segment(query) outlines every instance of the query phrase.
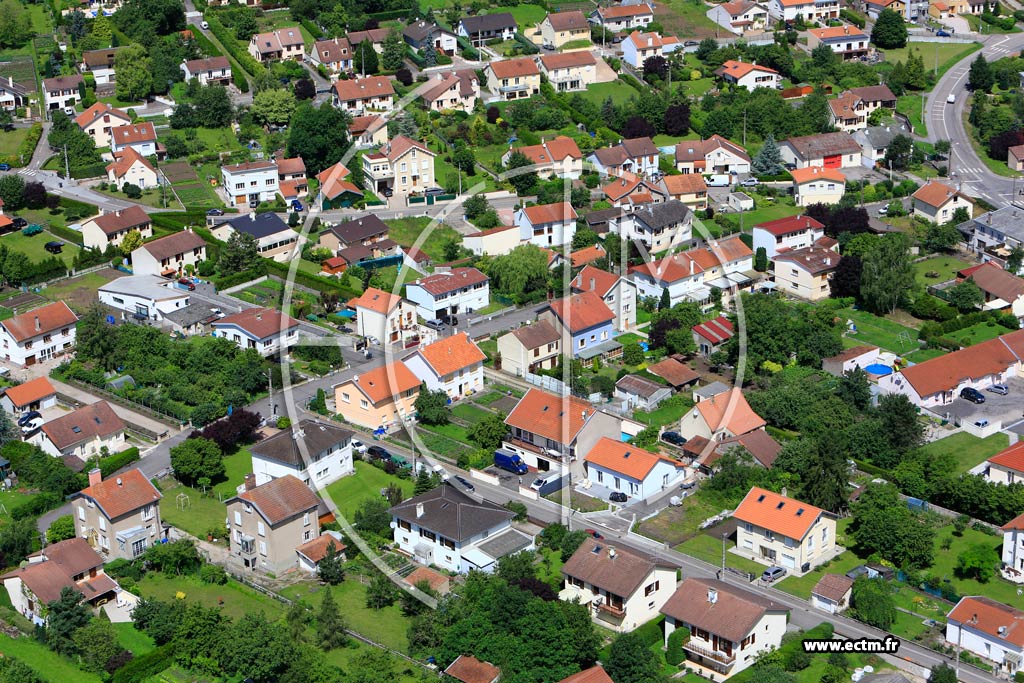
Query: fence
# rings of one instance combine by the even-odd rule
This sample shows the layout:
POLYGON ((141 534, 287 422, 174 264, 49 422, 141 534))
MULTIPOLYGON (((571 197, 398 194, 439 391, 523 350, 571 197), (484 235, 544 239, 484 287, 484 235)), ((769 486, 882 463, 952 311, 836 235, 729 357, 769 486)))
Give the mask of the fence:
POLYGON ((530 373, 525 373, 523 378, 526 382, 552 393, 566 397, 569 393, 568 387, 559 379, 552 377, 530 373))
POLYGON ((270 276, 265 275, 237 285, 220 290, 220 294, 231 294, 245 289, 256 284, 263 282, 269 279, 270 276))
MULTIPOLYGON (((93 395, 100 397, 151 418, 170 427, 180 428, 185 421, 169 414, 163 413, 147 406, 125 398, 90 384, 85 383, 75 379, 66 377, 59 377, 60 381, 93 395)), ((154 440, 159 440, 167 436, 167 431, 158 434, 142 427, 132 426, 133 430, 154 440)))

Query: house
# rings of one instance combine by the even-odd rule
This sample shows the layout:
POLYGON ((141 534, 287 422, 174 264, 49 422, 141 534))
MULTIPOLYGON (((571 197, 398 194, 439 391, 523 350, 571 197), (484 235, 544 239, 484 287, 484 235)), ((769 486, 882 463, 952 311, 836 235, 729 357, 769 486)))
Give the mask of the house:
POLYGON ((502 100, 512 100, 526 98, 538 93, 540 89, 541 80, 539 68, 534 60, 528 57, 523 57, 512 59, 502 60, 489 63, 484 71, 488 89, 502 100))
POLYGON ((134 230, 138 232, 143 239, 151 238, 153 234, 152 229, 152 222, 148 214, 138 204, 131 207, 102 214, 83 222, 82 227, 83 242, 86 248, 103 251, 110 245, 119 246, 125 235, 134 230))
POLYGON ((167 313, 184 308, 189 302, 189 292, 169 284, 167 279, 151 274, 143 274, 120 277, 99 287, 97 291, 99 302, 123 312, 121 316, 122 320, 133 319, 139 321, 161 322, 167 313))
POLYGON ((1024 441, 1013 444, 987 459, 984 464, 982 475, 987 481, 1006 485, 1024 482, 1024 441))
POLYGON ((319 188, 316 201, 323 211, 348 207, 357 201, 363 198, 363 190, 347 179, 351 172, 339 161, 338 163, 321 171, 317 176, 319 188))
POLYGON ((611 340, 614 332, 614 314, 595 291, 587 291, 551 301, 540 313, 539 320, 546 320, 561 333, 563 349, 571 349, 573 357, 577 357, 585 350, 593 349, 611 340))
POLYGON ((629 208, 663 202, 668 198, 666 192, 659 183, 646 180, 632 173, 624 172, 621 177, 610 178, 611 182, 601 188, 605 197, 614 208, 629 208))
POLYGON ((672 395, 672 389, 637 375, 627 375, 620 378, 615 385, 614 397, 623 399, 627 408, 649 411, 655 410, 660 403, 672 395))
POLYGON ((1007 163, 1010 169, 1014 171, 1020 171, 1024 170, 1024 145, 1018 145, 1007 148, 1008 156, 1007 163))
POLYGON ((127 147, 123 152, 115 153, 113 162, 105 167, 108 182, 115 186, 119 190, 123 190, 126 184, 132 184, 141 189, 157 187, 160 183, 160 177, 152 164, 132 147, 127 147))
POLYGON ((936 180, 930 180, 912 194, 913 210, 914 216, 919 216, 936 223, 943 224, 949 222, 958 208, 965 208, 969 217, 972 213, 973 200, 952 187, 936 180))
POLYGON ((30 88, 15 82, 10 76, 4 77, 0 76, 0 107, 6 110, 11 111, 23 106, 29 101, 29 91, 34 89, 34 85, 30 88))
POLYGON ((301 246, 299 233, 287 225, 278 214, 271 212, 256 213, 252 212, 221 223, 210 231, 219 240, 227 242, 232 234, 237 232, 251 235, 256 241, 260 256, 280 262, 288 262, 301 246))
POLYGON ((246 475, 244 491, 226 501, 228 528, 229 560, 249 570, 258 570, 278 574, 297 566, 296 548, 321 535, 317 510, 321 501, 308 486, 291 474, 272 479, 261 485, 256 485, 254 475, 246 475))
POLYGON ((388 191, 402 196, 422 192, 434 186, 436 182, 434 171, 434 157, 438 155, 429 149, 425 144, 402 135, 398 135, 379 150, 375 152, 369 152, 363 155, 363 174, 373 191, 387 195, 388 191))
POLYGON ((154 156, 163 151, 162 147, 158 145, 155 128, 151 122, 145 122, 130 125, 114 127, 111 131, 111 152, 115 155, 131 147, 143 157, 154 156))
MULTIPOLYGON (((872 19, 877 21, 878 17, 884 9, 890 9, 906 19, 913 18, 907 16, 907 4, 902 0, 868 0, 865 5, 867 15, 872 19)), ((914 9, 914 19, 918 15, 916 6, 914 9)))
POLYGON ((993 676, 1013 676, 1019 671, 1024 660, 1024 611, 998 602, 985 596, 964 596, 947 615, 945 638, 947 642, 994 664, 993 676))
POLYGON ((304 160, 300 157, 286 158, 282 156, 275 159, 278 177, 279 192, 286 202, 306 196, 308 192, 308 184, 304 160))
POLYGON ((402 502, 390 508, 396 548, 420 565, 437 567, 443 570, 465 574, 472 570, 493 571, 500 557, 533 548, 533 539, 512 527, 511 522, 514 514, 505 508, 484 500, 477 502, 446 482, 430 491, 402 502))
MULTIPOLYGON (((558 597, 566 601, 577 601, 592 608, 594 621, 608 629, 619 632, 628 632, 657 617, 659 611, 676 589, 676 567, 662 560, 633 549, 609 544, 606 540, 587 537, 561 569, 565 586, 558 597)), ((630 463, 628 469, 638 476, 643 468, 630 463)))
POLYGON ((758 487, 753 487, 732 514, 737 523, 737 549, 761 563, 780 566, 791 571, 803 572, 831 559, 835 552, 836 520, 832 515, 816 507, 758 487))
POLYGON ((662 178, 661 184, 670 199, 680 202, 692 211, 702 211, 707 209, 708 203, 707 195, 708 190, 705 178, 699 173, 683 174, 675 175, 667 175, 662 178))
POLYGON ((840 26, 812 29, 808 30, 808 48, 812 50, 819 45, 825 45, 829 47, 845 61, 864 57, 868 55, 869 37, 851 24, 845 24, 840 26))
POLYGON ((305 45, 300 29, 296 27, 287 27, 264 33, 257 33, 252 36, 248 48, 249 54, 258 62, 265 63, 275 60, 287 60, 302 61, 305 54, 305 45))
POLYGON ((56 390, 47 377, 43 376, 28 381, 24 383, 4 388, 0 394, 0 408, 10 415, 20 418, 25 412, 36 411, 57 406, 57 399, 56 390))
POLYGON ((638 69, 642 69, 647 59, 654 57, 663 57, 682 47, 682 43, 674 36, 663 36, 656 32, 642 32, 635 30, 621 43, 623 61, 638 69))
POLYGON ((390 33, 390 29, 384 28, 378 28, 362 31, 348 32, 347 39, 354 52, 357 50, 359 44, 365 41, 370 42, 372 49, 379 55, 383 53, 383 45, 384 41, 390 33))
POLYGON ((684 437, 702 436, 712 440, 722 440, 764 428, 766 424, 765 420, 754 412, 747 402, 742 392, 736 387, 725 392, 700 401, 681 418, 679 432, 684 437))
POLYGON ((599 242, 590 246, 574 250, 570 255, 570 261, 571 267, 575 270, 586 266, 607 258, 607 253, 602 244, 599 242))
POLYGON ((761 654, 779 647, 786 632, 789 611, 782 605, 751 591, 720 580, 689 577, 684 580, 660 610, 665 616, 665 643, 677 628, 687 628, 692 636, 682 644, 688 659, 727 678, 752 666, 761 654))
POLYGON ((505 12, 463 17, 456 26, 456 34, 469 39, 474 47, 480 47, 489 40, 509 41, 514 39, 516 33, 519 29, 518 25, 512 14, 505 12))
POLYGON ((629 276, 638 285, 638 297, 661 297, 663 290, 668 289, 672 304, 687 300, 699 303, 706 308, 710 307, 712 288, 717 288, 729 296, 732 290, 749 290, 753 282, 753 251, 735 235, 725 239, 710 242, 707 246, 672 254, 663 258, 629 268, 629 276))
POLYGON ((886 85, 878 85, 850 89, 844 92, 835 99, 829 101, 830 107, 830 123, 841 131, 851 132, 866 128, 868 117, 875 111, 882 108, 894 111, 896 106, 896 97, 886 85))
POLYGON ((840 255, 835 250, 813 245, 802 249, 788 250, 778 255, 773 259, 774 267, 774 280, 778 291, 806 300, 817 301, 830 297, 830 282, 841 260, 840 255))
POLYGON ((661 203, 651 203, 623 213, 618 219, 609 222, 609 232, 619 235, 623 239, 638 241, 651 253, 660 253, 672 248, 690 244, 693 239, 692 231, 693 213, 681 202, 672 200, 661 203))
POLYGON ((892 125, 868 127, 858 130, 852 134, 855 141, 860 145, 862 154, 862 164, 868 168, 872 168, 880 164, 884 159, 887 149, 897 135, 905 134, 902 128, 892 125))
POLYGON ((501 670, 488 662, 481 661, 470 655, 463 654, 456 658, 444 671, 445 676, 464 683, 496 683, 500 680, 501 670))
POLYGON ((348 39, 343 36, 330 39, 316 41, 309 55, 313 68, 322 67, 330 74, 337 74, 341 72, 349 72, 353 70, 353 61, 354 51, 348 39))
POLYGON ((603 666, 599 664, 595 665, 561 680, 557 683, 614 683, 607 673, 604 670, 603 666))
POLYGON ((537 168, 537 173, 543 177, 554 175, 560 178, 571 179, 578 179, 582 171, 582 164, 583 156, 575 140, 567 136, 560 135, 550 140, 545 141, 537 145, 514 148, 510 148, 502 158, 502 163, 507 164, 510 156, 515 152, 523 153, 537 168))
POLYGON ((263 357, 274 356, 280 353, 288 353, 298 341, 298 321, 272 308, 255 307, 242 310, 238 313, 221 318, 212 323, 212 336, 223 337, 234 343, 241 349, 256 349, 263 357))
POLYGON ((644 2, 631 5, 622 5, 606 7, 599 7, 590 14, 590 21, 605 30, 617 33, 636 28, 642 28, 653 22, 654 16, 652 7, 644 2))
POLYGON ((778 219, 755 225, 752 230, 752 243, 755 251, 763 248, 769 260, 773 259, 776 255, 784 251, 803 248, 811 246, 824 236, 824 225, 810 216, 803 215, 778 219))
POLYGON ((529 242, 540 247, 561 246, 571 242, 576 228, 577 213, 568 202, 529 206, 519 209, 515 214, 515 224, 520 228, 520 241, 529 242))
POLYGON ((899 371, 879 379, 878 383, 884 392, 905 394, 915 405, 932 409, 948 404, 958 397, 961 389, 968 386, 979 389, 998 383, 1003 383, 1007 378, 1019 375, 1024 354, 1024 330, 1018 330, 972 346, 903 368, 899 371))
POLYGON ((621 422, 618 418, 597 409, 588 402, 573 396, 559 397, 534 388, 530 388, 504 420, 511 430, 502 443, 502 449, 519 455, 528 466, 541 472, 560 471, 565 456, 573 463, 582 455, 586 455, 602 437, 621 439, 621 422))
POLYGON ((213 84, 218 85, 228 85, 232 80, 232 76, 230 62, 225 55, 185 61, 180 65, 186 82, 192 79, 198 79, 200 85, 205 86, 213 84))
POLYGON ((822 369, 829 374, 839 377, 855 369, 862 369, 879 361, 879 347, 871 345, 859 345, 845 349, 837 355, 822 359, 822 369))
POLYGON ((319 236, 317 246, 336 253, 344 249, 356 246, 372 247, 388 240, 388 226, 377 215, 369 214, 364 216, 327 227, 319 236))
POLYGON ((1024 280, 991 262, 959 270, 957 276, 960 281, 969 280, 979 287, 984 295, 983 309, 1001 311, 1017 317, 1019 321, 1024 320, 1024 280))
POLYGON ((119 559, 133 560, 143 554, 147 548, 161 541, 165 534, 161 523, 159 505, 162 495, 142 472, 136 468, 103 480, 99 468, 89 471, 88 487, 71 496, 76 533, 108 560, 119 559))
POLYGON ((483 363, 486 359, 485 355, 466 332, 452 335, 416 349, 414 353, 403 360, 411 372, 432 391, 442 391, 453 401, 483 390, 483 363))
POLYGON ((646 177, 651 177, 659 172, 659 162, 660 150, 649 137, 622 140, 619 144, 610 147, 597 149, 588 156, 588 161, 592 164, 602 177, 613 176, 621 177, 625 173, 631 173, 646 177))
POLYGON ((356 311, 357 332, 360 336, 374 338, 382 343, 391 344, 401 343, 416 325, 415 305, 399 296, 369 286, 361 296, 349 302, 349 306, 356 311))
POLYGON ((757 88, 766 88, 777 89, 781 82, 779 73, 775 70, 755 63, 749 63, 732 60, 727 60, 713 73, 727 83, 746 88, 751 91, 757 88))
POLYGON ((838 614, 847 608, 851 602, 853 579, 841 574, 825 573, 812 590, 810 600, 812 606, 832 614, 838 614))
POLYGON ((342 541, 342 533, 331 530, 324 530, 321 535, 296 547, 295 551, 298 557, 298 567, 312 574, 318 572, 320 562, 326 558, 333 544, 335 553, 340 555, 344 561, 346 545, 342 541))
POLYGON ((474 267, 459 267, 429 275, 406 284, 406 297, 416 305, 416 311, 419 316, 427 320, 440 319, 446 316, 468 313, 485 308, 489 303, 489 277, 474 267))
POLYGON ((597 62, 592 52, 585 50, 541 55, 538 59, 538 64, 541 72, 558 92, 585 90, 588 86, 596 83, 597 73, 597 62))
MULTIPOLYGON (((1015 583, 1024 583, 1024 515, 1019 515, 1001 527, 1003 538, 1001 555, 1002 563, 1001 573, 1004 578, 1015 583)), ((1002 461, 999 465, 1000 475, 1009 475, 1008 482, 1024 481, 1024 473, 1021 469, 1024 465, 1020 452, 1021 443, 1018 442, 995 457, 1002 457, 1002 461)), ((994 481, 990 474, 993 469, 989 461, 986 465, 985 476, 987 480, 994 481)))
POLYGON ((387 128, 387 122, 381 115, 372 114, 361 116, 353 116, 349 125, 349 132, 354 145, 358 148, 374 147, 385 145, 388 139, 387 128))
MULTIPOLYGON (((1021 208, 1011 204, 973 218, 966 223, 958 226, 970 248, 982 262, 991 261, 1005 268, 1013 249, 1024 244, 1024 224, 1021 220, 1021 208)), ((1020 274, 1024 268, 1015 273, 1020 274)))
POLYGON ((44 626, 48 619, 50 605, 59 599, 64 588, 71 588, 90 606, 100 605, 112 598, 121 590, 116 581, 107 575, 103 570, 104 559, 83 538, 71 538, 47 546, 41 550, 28 556, 26 563, 0 577, 7 591, 11 607, 19 614, 39 626, 44 626))
POLYGON ((415 412, 414 403, 419 394, 421 382, 403 362, 399 360, 352 377, 335 387, 335 401, 337 411, 345 421, 370 429, 376 429, 399 425, 411 420, 415 412))
POLYGON ((771 468, 783 447, 764 430, 755 430, 744 434, 727 438, 717 442, 712 442, 702 437, 696 437, 688 441, 684 449, 702 442, 701 447, 696 449, 699 455, 695 462, 700 472, 711 475, 716 471, 715 464, 722 456, 738 448, 750 456, 753 462, 767 469, 771 468))
POLYGON ((582 11, 573 10, 561 12, 550 13, 542 20, 538 26, 542 39, 542 44, 554 49, 560 49, 567 43, 585 40, 590 41, 590 23, 582 11))
POLYGON ((793 164, 798 168, 805 168, 809 166, 820 166, 837 169, 861 166, 861 147, 848 132, 832 132, 807 136, 790 138, 780 143, 780 152, 784 162, 793 164))
POLYGON ((439 72, 436 77, 430 80, 419 93, 430 109, 436 111, 462 111, 469 112, 473 111, 480 93, 480 89, 476 72, 470 69, 464 69, 451 72, 439 72))
POLYGON ((750 157, 742 147, 718 135, 714 135, 706 140, 692 141, 684 141, 677 144, 675 150, 675 167, 683 174, 701 174, 710 173, 729 174, 750 173, 750 157))
POLYGON ((836 168, 825 168, 817 166, 811 166, 792 170, 794 200, 797 206, 808 206, 812 204, 823 204, 830 205, 839 203, 845 192, 846 176, 836 168))
POLYGON ((198 234, 191 230, 185 230, 145 243, 130 254, 133 272, 137 275, 179 276, 192 271, 207 258, 206 243, 198 234))
POLYGON ((646 367, 648 372, 665 380, 674 390, 678 391, 687 386, 695 383, 699 378, 699 374, 683 363, 673 358, 667 358, 659 362, 646 367))
POLYGON ((394 105, 394 90, 390 80, 383 76, 370 76, 348 80, 337 80, 332 87, 332 105, 354 115, 360 115, 367 111, 379 112, 386 111, 391 111, 394 105))
POLYGON ((827 24, 829 20, 838 19, 840 15, 840 4, 838 0, 769 0, 768 5, 769 15, 773 20, 790 22, 800 17, 807 23, 818 23, 827 24))
POLYGON ((403 38, 407 44, 415 50, 421 51, 428 45, 432 46, 438 54, 453 56, 458 48, 457 36, 453 33, 440 27, 435 23, 431 23, 422 20, 408 24, 402 31, 403 38))
POLYGON ((636 284, 628 279, 597 268, 591 265, 587 265, 572 279, 571 288, 573 292, 591 291, 598 295, 615 316, 614 324, 617 331, 624 332, 632 329, 636 326, 637 290, 636 284))
POLYGON ((222 185, 230 203, 237 207, 244 207, 253 202, 273 202, 279 190, 279 177, 276 163, 271 160, 257 160, 221 166, 222 185))
POLYGON ((69 75, 43 79, 43 85, 44 105, 47 111, 61 110, 66 112, 74 108, 82 96, 82 91, 84 84, 83 76, 79 74, 69 75))
POLYGON ((724 343, 735 335, 733 324, 723 314, 715 318, 695 325, 691 329, 692 335, 699 354, 706 358, 723 348, 724 343))
POLYGON ((106 401, 101 400, 44 423, 32 441, 48 454, 55 457, 63 457, 73 455, 84 461, 103 452, 117 453, 125 448, 125 423, 115 413, 106 401))
POLYGON ((75 117, 75 122, 79 128, 90 135, 97 148, 107 147, 111 146, 111 130, 116 127, 131 125, 131 117, 126 113, 103 102, 97 102, 75 117))
POLYGON ((718 25, 735 34, 741 36, 763 32, 769 24, 768 8, 764 5, 750 0, 733 0, 717 5, 706 12, 706 16, 718 25))
POLYGON ((353 458, 351 441, 353 433, 334 424, 317 420, 303 419, 296 424, 254 444, 249 449, 252 455, 252 468, 257 486, 291 474, 308 486, 324 487, 343 477, 354 473, 353 458))
POLYGON ((497 349, 500 356, 500 369, 504 372, 518 377, 530 373, 536 374, 538 370, 555 368, 561 357, 561 337, 558 331, 550 322, 541 321, 519 327, 499 337, 497 341, 497 349))
POLYGON ((63 301, 57 301, 12 317, 0 322, 0 342, 2 342, 4 359, 20 366, 27 366, 46 361, 71 350, 75 342, 77 317, 63 301))

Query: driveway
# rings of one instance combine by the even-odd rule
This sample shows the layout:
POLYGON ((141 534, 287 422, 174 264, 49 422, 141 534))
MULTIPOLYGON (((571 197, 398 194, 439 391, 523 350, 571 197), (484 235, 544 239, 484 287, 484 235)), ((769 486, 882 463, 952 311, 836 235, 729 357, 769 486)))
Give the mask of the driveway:
POLYGON ((978 405, 957 397, 948 405, 933 409, 933 412, 950 418, 963 424, 972 423, 986 418, 993 425, 1002 423, 1003 429, 1011 428, 1022 421, 1022 404, 1021 399, 1024 394, 1024 379, 1012 378, 1005 382, 1010 391, 1008 395, 1003 396, 982 390, 986 402, 978 405))

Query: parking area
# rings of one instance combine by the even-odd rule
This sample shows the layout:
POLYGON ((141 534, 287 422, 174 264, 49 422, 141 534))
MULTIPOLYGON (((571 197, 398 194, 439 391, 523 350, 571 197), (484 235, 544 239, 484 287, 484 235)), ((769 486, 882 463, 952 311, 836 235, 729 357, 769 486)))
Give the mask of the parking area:
POLYGON ((548 477, 551 473, 532 470, 522 475, 517 475, 505 470, 493 466, 485 469, 485 473, 498 478, 500 485, 511 490, 518 490, 520 485, 529 487, 538 476, 548 477))
POLYGON ((980 391, 985 398, 985 403, 977 404, 958 397, 948 405, 932 409, 935 413, 959 425, 967 424, 972 425, 986 419, 992 425, 1002 425, 1002 429, 1009 429, 1016 432, 1018 424, 1024 421, 1022 398, 1024 398, 1024 379, 1010 378, 1005 383, 1009 389, 1008 395, 1001 395, 985 390, 980 391))

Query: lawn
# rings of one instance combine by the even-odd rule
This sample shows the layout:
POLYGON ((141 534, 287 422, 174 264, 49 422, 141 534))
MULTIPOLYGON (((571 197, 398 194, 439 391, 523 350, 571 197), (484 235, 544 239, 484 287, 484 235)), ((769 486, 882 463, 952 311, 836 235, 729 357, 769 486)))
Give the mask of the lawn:
POLYGON ((910 41, 905 48, 884 50, 885 61, 891 63, 900 61, 906 62, 909 50, 913 49, 919 52, 926 70, 934 70, 939 67, 939 77, 954 64, 981 47, 981 44, 974 43, 967 45, 960 43, 943 43, 939 42, 929 43, 910 41))
POLYGON ((238 619, 247 614, 263 613, 272 620, 276 619, 284 609, 281 603, 230 579, 223 585, 203 583, 197 576, 167 576, 157 572, 148 572, 137 584, 138 591, 142 597, 170 602, 174 601, 178 592, 184 593, 186 601, 196 601, 207 607, 220 606, 223 614, 232 619, 238 619))
POLYGON ((635 420, 650 426, 678 427, 679 421, 693 405, 693 401, 685 394, 677 394, 662 402, 656 410, 650 412, 642 411, 635 411, 633 416, 635 420))
POLYGON ((801 214, 801 209, 788 202, 779 202, 771 203, 760 197, 755 197, 755 210, 743 212, 743 221, 744 227, 748 229, 752 226, 769 221, 796 215, 801 214))
POLYGON ((25 236, 20 230, 0 237, 0 242, 12 251, 17 251, 25 254, 33 261, 42 261, 54 255, 45 250, 46 243, 50 241, 60 241, 64 243, 63 251, 57 256, 69 264, 74 262, 75 255, 80 251, 80 247, 55 236, 47 231, 31 236, 25 236))
POLYGON ((463 402, 452 407, 452 413, 457 417, 471 423, 475 423, 493 414, 490 412, 470 403, 463 402))
POLYGON ((953 279, 957 271, 973 265, 966 261, 948 256, 937 256, 913 264, 916 281, 926 287, 953 279), (928 277, 926 273, 937 273, 936 277, 928 277))
POLYGON ((514 17, 519 27, 520 32, 526 35, 528 29, 534 27, 543 20, 546 15, 545 9, 539 5, 527 4, 521 4, 508 7, 499 7, 485 12, 489 14, 508 12, 514 17))
POLYGON ((213 487, 214 491, 226 498, 234 496, 239 485, 243 484, 245 475, 253 471, 251 454, 248 448, 241 448, 236 452, 223 458, 226 472, 226 479, 213 487))
POLYGON ((898 354, 908 352, 918 348, 917 331, 889 320, 864 311, 847 308, 838 310, 837 315, 853 321, 857 329, 857 333, 848 335, 861 344, 872 344, 888 350, 898 354))
POLYGON ((964 346, 969 346, 993 339, 1009 331, 1005 328, 999 325, 984 323, 980 323, 951 333, 948 336, 958 341, 964 346))
POLYGON ((422 437, 423 431, 431 432, 442 436, 452 440, 467 444, 470 443, 468 437, 466 429, 459 425, 452 423, 441 425, 429 425, 420 423, 418 426, 418 432, 422 437))
POLYGON ((610 96, 616 105, 620 105, 626 102, 633 96, 638 94, 636 90, 621 80, 609 81, 611 82, 597 83, 588 86, 586 90, 580 93, 583 98, 600 106, 610 96))
POLYGON ((168 523, 200 538, 205 538, 210 531, 215 529, 224 532, 227 515, 225 504, 216 498, 215 494, 205 495, 193 488, 181 485, 163 492, 163 496, 160 502, 160 511, 162 519, 168 523), (179 501, 178 497, 183 494, 188 497, 179 501))
MULTIPOLYGON (((444 188, 448 187, 447 178, 457 178, 455 168, 444 158, 443 153, 434 158, 434 174, 436 186, 444 188)), ((490 192, 498 189, 498 185, 491 176, 484 172, 479 170, 472 176, 466 175, 462 181, 462 191, 466 192, 478 184, 483 183, 483 192, 490 192)), ((458 190, 457 186, 453 189, 458 190)))
POLYGON ((964 473, 1010 445, 1008 437, 1005 433, 997 433, 983 439, 964 432, 959 432, 930 443, 920 449, 932 458, 936 458, 943 455, 952 455, 958 463, 957 472, 964 473))
POLYGON ((0 655, 13 657, 20 660, 38 674, 40 678, 51 683, 67 683, 71 681, 78 683, 100 683, 101 679, 96 675, 82 671, 66 659, 56 654, 45 646, 29 636, 13 639, 8 635, 0 633, 0 655))
POLYGON ((29 501, 37 495, 36 493, 20 493, 16 491, 0 491, 0 520, 8 522, 11 518, 11 512, 13 508, 29 501))
MULTIPOLYGON (((693 538, 675 547, 677 551, 697 558, 716 566, 721 566, 722 554, 722 540, 705 533, 701 533, 693 538)), ((758 576, 763 572, 766 566, 744 557, 737 555, 730 550, 726 552, 726 566, 758 576)), ((732 548, 734 544, 727 542, 728 548, 732 548)))
MULTIPOLYGON (((665 508, 653 518, 640 522, 638 532, 650 538, 673 546, 683 543, 701 532, 700 525, 703 521, 726 510, 734 508, 739 500, 730 500, 706 489, 699 489, 697 493, 684 498, 681 506, 665 508)), ((719 548, 718 562, 720 562, 720 543, 719 548)))
MULTIPOLYGON (((349 579, 338 585, 331 588, 339 609, 348 623, 349 628, 379 643, 403 652, 408 649, 407 631, 410 623, 409 619, 403 616, 398 603, 380 610, 366 607, 366 586, 357 580, 349 579)), ((286 588, 282 592, 286 597, 303 600, 315 609, 320 604, 322 587, 306 582, 286 588)))
POLYGON ((902 356, 904 360, 913 363, 920 363, 940 356, 946 353, 945 349, 921 349, 902 356))
POLYGON ((690 0, 668 0, 660 5, 659 10, 667 8, 668 12, 656 12, 655 20, 663 24, 665 35, 677 35, 680 39, 687 38, 700 38, 718 35, 720 27, 706 16, 709 7, 703 3, 695 3, 690 0))
POLYGON ((898 97, 896 107, 896 111, 908 117, 913 127, 914 133, 923 136, 927 136, 927 127, 926 122, 922 117, 922 111, 924 100, 922 96, 918 94, 907 94, 898 97))
POLYGON ((173 191, 178 197, 181 203, 188 209, 201 208, 205 209, 225 206, 223 202, 210 185, 205 183, 197 182, 196 183, 174 186, 173 191))
MULTIPOLYGON (((428 217, 409 217, 385 221, 389 225, 389 237, 405 248, 413 246, 431 223, 432 219, 428 217)), ((445 263, 444 248, 447 243, 452 241, 461 242, 461 235, 448 225, 437 223, 418 247, 436 263, 445 263)))
POLYGON ((151 188, 143 191, 141 197, 132 200, 128 200, 124 193, 113 192, 109 190, 103 190, 98 187, 94 187, 93 190, 100 194, 117 199, 126 201, 132 201, 151 208, 164 208, 164 199, 166 196, 167 202, 167 208, 175 210, 182 210, 185 208, 176 201, 173 193, 167 192, 166 195, 162 189, 151 188))
MULTIPOLYGON (((238 141, 237 137, 229 127, 222 128, 195 128, 196 139, 202 142, 207 149, 220 152, 241 151, 245 149, 244 145, 238 141)), ((215 177, 219 180, 221 176, 218 172, 215 177)))
POLYGON ((121 646, 133 653, 137 657, 143 655, 151 651, 156 647, 152 638, 148 635, 134 628, 134 623, 126 622, 128 623, 114 623, 113 626, 117 634, 118 640, 121 646))
MULTIPOLYGON (((813 588, 825 573, 831 573, 844 574, 864 562, 851 551, 848 550, 828 563, 818 567, 803 576, 787 576, 775 586, 783 591, 804 599, 809 599, 813 588)), ((845 533, 851 521, 850 517, 837 521, 837 544, 845 546, 845 533)))
MULTIPOLYGON (((95 272, 63 281, 58 284, 52 284, 41 290, 40 294, 51 301, 64 300, 70 299, 72 295, 83 290, 97 290, 112 279, 100 272, 95 272)), ((118 272, 111 270, 106 272, 118 272)))
POLYGON ((350 520, 361 503, 367 499, 380 497, 380 490, 392 484, 397 484, 402 490, 406 498, 411 497, 413 486, 413 481, 400 479, 385 472, 363 461, 355 461, 355 475, 344 477, 329 485, 326 490, 325 499, 329 499, 335 503, 339 514, 350 520))
POLYGON ((18 154, 21 143, 27 138, 31 128, 16 128, 11 130, 0 133, 0 155, 7 156, 13 156, 18 154))
POLYGON ((939 529, 936 535, 934 563, 927 573, 951 580, 954 589, 961 595, 984 595, 1004 604, 1020 605, 1020 597, 1017 593, 1018 586, 1002 579, 997 576, 985 584, 973 579, 957 578, 954 569, 958 561, 958 556, 970 547, 977 544, 984 544, 994 549, 997 555, 1001 557, 1001 536, 995 536, 970 528, 965 529, 963 536, 959 538, 953 535, 953 528, 950 524, 939 529), (944 550, 942 546, 944 538, 952 538, 952 544, 949 550, 944 550))

